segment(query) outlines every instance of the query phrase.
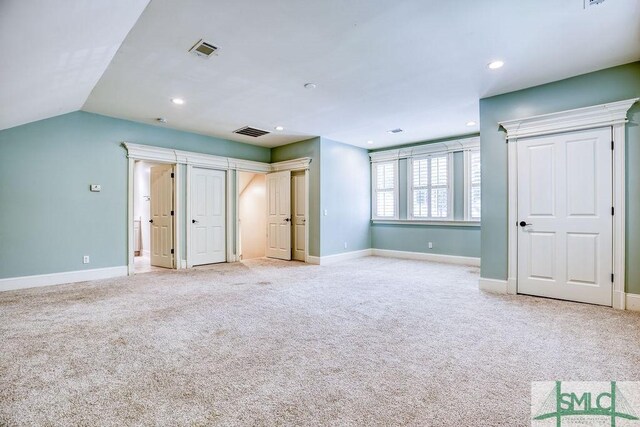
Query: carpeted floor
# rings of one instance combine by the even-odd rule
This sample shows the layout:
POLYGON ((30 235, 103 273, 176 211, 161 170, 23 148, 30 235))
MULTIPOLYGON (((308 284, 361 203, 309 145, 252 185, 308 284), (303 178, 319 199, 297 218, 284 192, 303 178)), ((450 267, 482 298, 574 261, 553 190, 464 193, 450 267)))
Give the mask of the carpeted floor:
POLYGON ((640 315, 605 308, 523 296, 492 295, 477 290, 477 268, 413 261, 370 257, 324 267, 267 260, 204 267, 186 271, 150 273, 128 278, 0 293, 0 425, 21 426, 85 425, 89 426, 168 425, 325 425, 516 426, 529 424, 531 380, 640 380, 640 315))

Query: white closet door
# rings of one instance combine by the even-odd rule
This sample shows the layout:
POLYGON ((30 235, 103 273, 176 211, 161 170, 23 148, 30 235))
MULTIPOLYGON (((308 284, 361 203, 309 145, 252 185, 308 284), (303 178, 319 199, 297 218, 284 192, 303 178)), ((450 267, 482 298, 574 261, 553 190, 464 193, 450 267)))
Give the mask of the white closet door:
POLYGON ((290 171, 283 171, 266 175, 267 205, 267 239, 266 256, 269 257, 287 260, 291 260, 291 175, 290 171))
POLYGON ((197 265, 226 262, 226 233, 225 172, 216 170, 193 168, 191 174, 191 189, 190 193, 191 203, 191 251, 191 264, 197 265))
POLYGON ((174 264, 173 243, 173 165, 163 165, 161 166, 155 166, 150 168, 150 190, 151 194, 150 201, 150 263, 154 266, 169 268, 173 268, 174 264))
POLYGON ((517 141, 518 163, 518 292, 521 293, 611 306, 612 302, 612 156, 610 127, 520 140, 517 141))
POLYGON ((292 229, 293 233, 292 240, 292 254, 294 260, 305 261, 305 256, 306 222, 307 218, 306 205, 306 197, 305 174, 304 172, 293 173, 291 178, 292 208, 292 229))

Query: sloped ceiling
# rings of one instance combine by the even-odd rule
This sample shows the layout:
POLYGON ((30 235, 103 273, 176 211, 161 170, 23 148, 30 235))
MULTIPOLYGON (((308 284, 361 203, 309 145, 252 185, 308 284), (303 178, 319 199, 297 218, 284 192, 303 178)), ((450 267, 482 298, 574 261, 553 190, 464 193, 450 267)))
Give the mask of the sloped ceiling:
POLYGON ((109 64, 128 33, 150 0, 0 0, 0 130, 81 109, 87 98, 109 64))
POLYGON ((585 6, 585 0, 486 1, 364 0, 180 0, 154 0, 145 8, 147 0, 0 0, 0 98, 1 102, 0 129, 77 109, 269 147, 318 136, 370 149, 478 131, 478 125, 466 126, 467 121, 478 121, 479 98, 567 78, 640 59, 640 0, 607 0, 596 6, 585 6), (202 60, 187 51, 201 38, 219 47, 218 55, 202 60), (232 133, 246 125, 273 132, 257 139, 232 133), (491 72, 486 64, 495 59, 505 60, 505 67, 491 72), (185 98, 184 106, 170 103, 171 97, 185 98), (308 81, 317 84, 316 90, 303 89, 308 81), (401 134, 386 133, 393 128, 405 129, 401 134), (157 117, 167 118, 166 125, 155 122, 157 117), (285 131, 273 130, 279 124, 285 131))

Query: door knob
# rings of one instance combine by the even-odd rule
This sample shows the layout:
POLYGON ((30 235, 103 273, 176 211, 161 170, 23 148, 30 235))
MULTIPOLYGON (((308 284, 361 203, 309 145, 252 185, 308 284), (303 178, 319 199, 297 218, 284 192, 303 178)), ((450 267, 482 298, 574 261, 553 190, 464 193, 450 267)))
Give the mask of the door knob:
POLYGON ((194 224, 198 222, 197 220, 193 219, 192 220, 193 225, 194 224))
POLYGON ((522 221, 518 224, 522 227, 533 225, 534 224, 528 223, 524 222, 526 221, 522 221))
POLYGON ((290 220, 292 219, 288 218, 283 219, 287 222, 292 221, 290 220))
POLYGON ((153 223, 153 219, 151 219, 150 218, 149 223, 153 223))

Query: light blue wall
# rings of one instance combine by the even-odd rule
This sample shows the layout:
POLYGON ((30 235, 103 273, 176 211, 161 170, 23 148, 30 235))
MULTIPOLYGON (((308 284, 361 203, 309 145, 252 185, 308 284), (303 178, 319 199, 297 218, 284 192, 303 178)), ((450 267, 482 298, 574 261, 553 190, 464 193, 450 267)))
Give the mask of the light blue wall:
POLYGON ((320 203, 321 167, 321 138, 313 138, 308 140, 273 148, 271 151, 271 159, 274 163, 282 161, 306 157, 310 157, 312 159, 309 170, 309 256, 320 256, 321 236, 320 203))
POLYGON ((321 188, 321 255, 324 256, 365 249, 369 249, 371 245, 370 232, 370 208, 371 204, 370 193, 371 188, 369 155, 367 150, 323 138, 321 138, 321 188))
MULTIPOLYGON (((371 224, 371 242, 373 248, 380 249, 474 257, 480 258, 480 226, 419 225, 415 224, 381 224, 371 224), (428 246, 430 241, 433 246, 430 250, 428 246)), ((464 220, 464 157, 463 152, 453 152, 454 220, 464 220)), ((400 159, 398 168, 399 180, 399 219, 408 219, 408 159, 400 159)), ((470 137, 479 135, 473 134, 411 144, 406 146, 420 145, 470 137)))
MULTIPOLYGON (((126 151, 120 144, 124 141, 266 162, 270 161, 270 149, 260 147, 82 112, 76 112, 0 131, 0 278, 99 268, 126 265, 127 175, 126 151), (102 185, 101 193, 91 193, 88 186, 93 183, 102 185), (82 264, 83 255, 91 255, 91 264, 82 264)), ((184 169, 179 171, 184 178, 184 169)))
MULTIPOLYGON (((482 175, 482 261, 481 275, 486 278, 507 279, 507 145, 505 141, 505 133, 498 128, 498 122, 518 118, 555 112, 633 98, 640 96, 640 61, 540 86, 480 100, 482 175)), ((627 292, 640 293, 640 217, 640 105, 636 104, 630 111, 626 132, 627 146, 627 223, 626 227, 627 245, 627 292)))

